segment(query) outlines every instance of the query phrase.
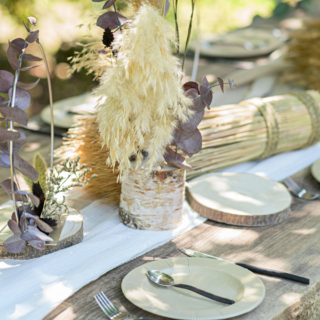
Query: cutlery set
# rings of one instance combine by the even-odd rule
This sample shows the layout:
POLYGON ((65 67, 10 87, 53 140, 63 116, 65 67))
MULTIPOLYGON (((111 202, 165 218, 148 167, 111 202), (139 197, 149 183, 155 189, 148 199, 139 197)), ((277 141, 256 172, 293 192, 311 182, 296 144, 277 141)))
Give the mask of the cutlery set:
MULTIPOLYGON (((187 284, 175 283, 174 279, 172 276, 158 270, 153 269, 146 272, 146 277, 153 283, 162 287, 173 287, 188 290, 225 305, 231 305, 237 302, 226 297, 219 296, 187 284)), ((268 276, 276 277, 289 280, 308 285, 310 283, 309 279, 299 276, 283 272, 276 271, 241 263, 234 262, 190 249, 183 248, 179 248, 179 251, 189 257, 212 259, 236 265, 252 272, 268 276)), ((145 318, 138 318, 132 317, 128 314, 120 311, 106 296, 103 292, 101 292, 94 296, 97 303, 109 319, 116 320, 148 320, 145 318)))

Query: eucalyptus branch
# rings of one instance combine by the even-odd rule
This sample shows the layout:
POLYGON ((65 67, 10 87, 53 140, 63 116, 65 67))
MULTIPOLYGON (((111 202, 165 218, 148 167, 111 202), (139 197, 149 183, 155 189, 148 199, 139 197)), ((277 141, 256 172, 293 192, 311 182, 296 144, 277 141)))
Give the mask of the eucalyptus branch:
MULTIPOLYGON (((14 178, 13 157, 13 142, 11 139, 9 142, 9 149, 10 165, 11 185, 12 197, 14 204, 14 208, 16 221, 19 221, 18 216, 16 201, 14 191, 15 193, 14 186, 14 178)), ((15 104, 16 90, 17 84, 20 74, 20 69, 22 65, 23 56, 26 48, 27 46, 27 41, 25 41, 24 46, 20 55, 19 60, 19 67, 15 72, 15 76, 13 85, 13 89, 11 103, 11 107, 14 108, 15 104)), ((14 121, 10 120, 10 131, 13 131, 13 122, 14 121)), ((34 27, 34 25, 31 30, 30 29, 29 33, 30 35, 32 31, 34 27)))
POLYGON ((196 0, 191 0, 192 9, 190 19, 189 25, 187 38, 186 41, 185 49, 183 59, 182 66, 182 70, 183 72, 185 60, 189 42, 191 34, 193 19, 194 10, 195 6, 196 0))

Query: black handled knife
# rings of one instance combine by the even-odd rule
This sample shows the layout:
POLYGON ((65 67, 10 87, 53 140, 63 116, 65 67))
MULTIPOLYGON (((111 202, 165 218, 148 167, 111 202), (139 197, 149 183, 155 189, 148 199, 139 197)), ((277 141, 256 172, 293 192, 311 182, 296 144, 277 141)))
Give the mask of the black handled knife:
POLYGON ((306 278, 291 274, 272 270, 259 268, 257 267, 241 263, 237 263, 224 259, 203 253, 189 249, 181 248, 178 249, 184 254, 190 257, 197 257, 214 259, 234 264, 247 269, 255 273, 261 274, 269 276, 277 277, 294 281, 305 284, 309 284, 310 280, 306 278))

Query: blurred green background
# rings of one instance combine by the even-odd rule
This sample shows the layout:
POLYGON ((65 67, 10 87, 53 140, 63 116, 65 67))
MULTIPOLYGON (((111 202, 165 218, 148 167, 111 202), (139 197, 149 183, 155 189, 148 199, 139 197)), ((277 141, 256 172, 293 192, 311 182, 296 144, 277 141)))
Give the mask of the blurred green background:
MULTIPOLYGON (((52 80, 54 101, 80 94, 94 88, 97 84, 91 75, 86 75, 85 69, 69 78, 67 73, 68 65, 68 58, 81 49, 76 43, 88 41, 84 36, 85 30, 76 26, 87 21, 90 15, 98 13, 105 2, 95 3, 90 0, 1 0, 0 5, 0 61, 1 69, 11 71, 10 66, 6 59, 7 41, 18 37, 25 38, 26 32, 23 25, 23 21, 27 22, 27 16, 35 16, 38 20, 37 27, 40 31, 40 39, 48 58, 52 80)), ((291 7, 302 3, 297 0, 197 0, 197 9, 195 16, 194 27, 197 23, 197 17, 199 17, 199 29, 201 35, 216 32, 222 33, 237 28, 249 25, 256 14, 266 18, 272 15, 275 9, 277 14, 282 14, 291 7)), ((24 82, 33 82, 35 77, 41 77, 40 84, 30 91, 32 98, 32 104, 29 110, 29 114, 38 114, 49 102, 45 70, 43 66, 21 74, 20 79, 24 82)), ((180 32, 181 45, 183 49, 187 32, 191 8, 191 0, 179 0, 178 7, 178 16, 180 32)), ((95 26, 92 30, 93 38, 102 39, 103 30, 95 26)), ((118 0, 117 5, 120 9, 130 5, 130 0, 118 0)), ((29 47, 27 52, 40 56, 36 45, 29 47)), ((174 21, 172 7, 166 16, 173 25, 174 21)), ((195 35, 195 26, 191 35, 195 35)), ((308 0, 303 0, 306 4, 308 0)))

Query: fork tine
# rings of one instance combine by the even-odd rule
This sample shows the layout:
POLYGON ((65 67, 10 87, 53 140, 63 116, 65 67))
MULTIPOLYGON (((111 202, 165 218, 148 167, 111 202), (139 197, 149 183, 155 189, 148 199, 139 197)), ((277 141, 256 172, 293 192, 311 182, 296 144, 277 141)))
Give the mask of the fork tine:
POLYGON ((109 315, 106 311, 104 307, 101 303, 98 297, 97 296, 96 294, 94 297, 97 303, 100 307, 103 312, 109 317, 109 315))
POLYGON ((104 297, 105 300, 108 304, 114 311, 118 313, 121 312, 107 297, 104 293, 105 292, 101 291, 101 296, 104 297))
POLYGON ((104 307, 105 308, 107 313, 108 313, 108 317, 111 318, 115 315, 114 311, 108 306, 104 300, 101 294, 101 291, 98 295, 99 299, 101 303, 104 307))

